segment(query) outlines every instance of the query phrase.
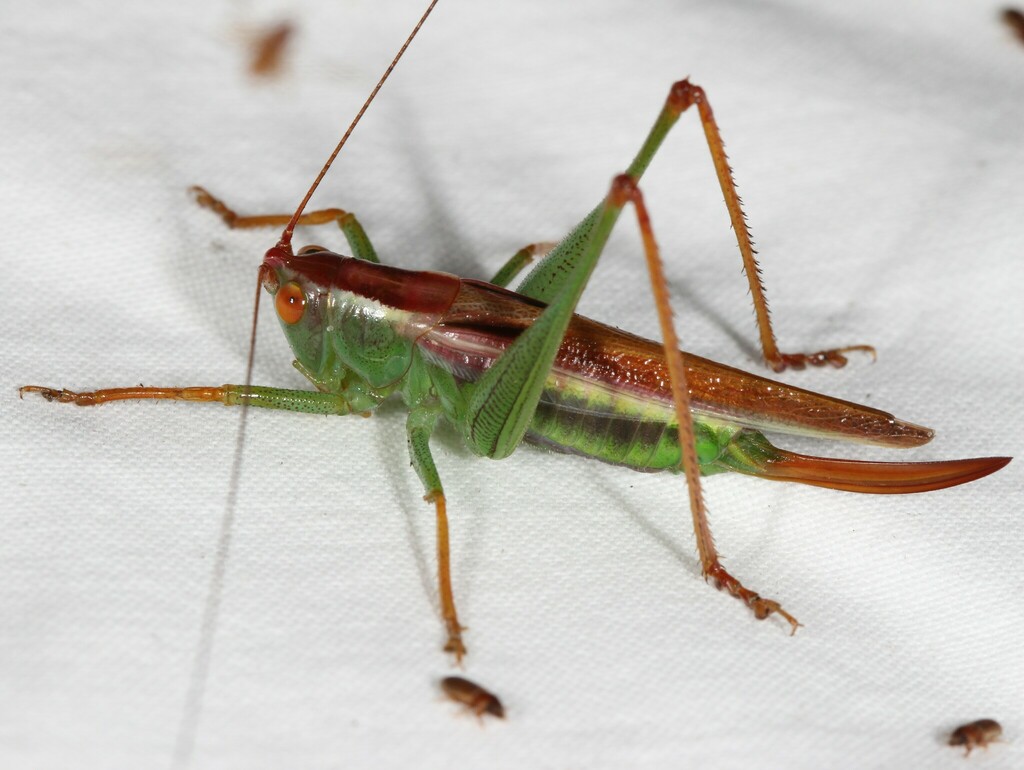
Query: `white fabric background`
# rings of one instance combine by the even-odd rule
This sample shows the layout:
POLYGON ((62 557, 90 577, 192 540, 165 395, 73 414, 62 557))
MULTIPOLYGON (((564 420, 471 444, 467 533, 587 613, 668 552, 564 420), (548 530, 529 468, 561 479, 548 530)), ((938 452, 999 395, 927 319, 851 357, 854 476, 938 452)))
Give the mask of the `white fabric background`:
MULTIPOLYGON (((473 458, 448 432, 435 445, 452 515, 454 585, 470 651, 465 673, 501 694, 510 718, 482 729, 436 695, 435 680, 447 673, 434 581, 433 515, 406 460, 403 411, 392 405, 369 421, 252 412, 234 537, 192 767, 203 768, 964 767, 944 737, 958 723, 989 715, 1002 721, 1009 741, 970 761, 989 768, 1024 767, 1022 460, 980 482, 942 492, 888 499, 719 476, 705 484, 713 529, 730 570, 792 611, 807 626, 793 639, 779 622, 761 622, 700 580, 682 479, 642 475, 525 449, 501 464, 473 458)), ((84 389, 131 384, 218 384, 242 379, 255 266, 277 233, 230 233, 184 193, 201 182, 244 211, 290 210, 419 12, 421 0, 249 5, 189 2, 29 4, 7 8, 0 54, 0 204, 5 220, 0 555, 0 765, 27 768, 169 767, 180 725, 226 495, 238 413, 215 406, 127 403, 89 411, 16 398, 24 382, 84 389), (286 74, 268 85, 246 77, 242 27, 283 16, 301 28, 286 74)), ((784 440, 786 446, 858 458, 923 460, 1023 452, 1024 49, 998 21, 996 3, 620 2, 490 4, 443 0, 316 199, 357 212, 386 261, 484 278, 522 244, 559 237, 604 194, 608 180, 632 158, 673 80, 688 75, 707 89, 735 165, 785 349, 874 343, 879 362, 856 358, 846 370, 787 374, 785 380, 878 407, 938 429, 932 444, 909 453, 784 440)), ((752 316, 725 212, 695 115, 684 118, 643 183, 668 263, 687 349, 757 371, 752 316)), ((626 217, 584 300, 583 312, 643 334, 656 334, 634 223, 626 217)), ((264 313, 255 382, 302 387, 270 312, 264 313)), ((300 233, 300 239, 345 249, 339 232, 300 233)))

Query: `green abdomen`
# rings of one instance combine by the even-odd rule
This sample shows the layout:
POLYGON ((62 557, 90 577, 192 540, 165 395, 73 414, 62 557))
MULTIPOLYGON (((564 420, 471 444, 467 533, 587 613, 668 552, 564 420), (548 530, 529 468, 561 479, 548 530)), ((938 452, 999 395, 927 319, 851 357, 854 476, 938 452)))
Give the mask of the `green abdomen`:
MULTIPOLYGON (((657 401, 644 400, 617 392, 584 390, 572 392, 547 388, 538 406, 526 440, 560 451, 577 454, 643 471, 681 470, 681 456, 674 412, 670 406, 657 401)), ((729 470, 750 471, 752 466, 762 458, 751 457, 768 444, 758 433, 696 414, 694 427, 701 472, 706 475, 729 470)))

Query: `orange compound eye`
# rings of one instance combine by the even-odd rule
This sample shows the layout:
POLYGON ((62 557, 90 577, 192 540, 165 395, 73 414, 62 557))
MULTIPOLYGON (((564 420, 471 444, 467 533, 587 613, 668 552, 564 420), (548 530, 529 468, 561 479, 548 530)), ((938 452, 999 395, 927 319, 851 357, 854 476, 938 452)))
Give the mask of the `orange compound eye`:
POLYGON ((275 297, 275 304, 278 315, 286 324, 294 324, 299 322, 304 314, 306 298, 300 286, 296 282, 291 282, 280 288, 275 297))

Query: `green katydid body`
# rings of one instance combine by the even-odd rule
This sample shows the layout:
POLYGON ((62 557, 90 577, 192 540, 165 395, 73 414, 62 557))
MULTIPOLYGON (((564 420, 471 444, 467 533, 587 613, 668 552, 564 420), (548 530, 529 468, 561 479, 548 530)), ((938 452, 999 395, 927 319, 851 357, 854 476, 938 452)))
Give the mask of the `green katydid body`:
MULTIPOLYGON (((418 439, 410 435, 411 458, 429 493, 441 486, 425 443, 434 424, 442 415, 455 426, 478 455, 505 458, 524 440, 641 470, 682 469, 677 420, 664 346, 573 315, 577 304, 626 200, 623 185, 633 190, 682 111, 697 106, 744 258, 766 354, 771 349, 781 366, 811 358, 777 353, 746 227, 716 125, 702 89, 684 80, 674 84, 662 111, 626 173, 613 182, 612 192, 545 257, 513 293, 500 287, 441 274, 406 271, 381 265, 363 229, 350 214, 338 219, 355 259, 320 251, 292 253, 290 247, 270 249, 263 264, 264 285, 273 292, 288 284, 306 301, 304 314, 281 321, 301 371, 322 391, 339 394, 353 411, 366 411, 397 391, 412 411, 409 428, 423 431, 418 439)), ((771 446, 758 430, 764 429, 906 447, 928 442, 933 432, 874 409, 830 398, 689 355, 685 356, 699 471, 705 475, 729 470, 855 491, 908 492, 941 488, 989 474, 1008 462, 1002 458, 929 463, 862 463, 802 457, 771 446)))
MULTIPOLYGON (((407 425, 411 461, 437 514, 439 590, 448 637, 445 649, 460 658, 465 651, 451 588, 445 496, 428 444, 439 419, 450 422, 476 454, 500 460, 525 441, 642 471, 684 471, 687 477, 695 533, 704 575, 741 600, 761 619, 778 612, 796 630, 799 623, 776 602, 759 596, 726 571, 717 556, 702 503, 698 476, 728 471, 860 492, 900 493, 939 489, 979 478, 1004 467, 1009 458, 986 458, 920 463, 874 463, 807 457, 772 446, 762 430, 843 439, 896 447, 912 447, 929 441, 931 431, 874 409, 817 394, 687 354, 677 355, 657 249, 638 183, 668 131, 686 108, 697 106, 749 279, 766 361, 778 370, 807 363, 843 365, 848 348, 809 354, 782 354, 775 345, 749 236, 718 131, 702 89, 684 80, 675 84, 655 124, 627 172, 615 178, 607 197, 542 260, 513 293, 503 287, 441 273, 412 271, 381 265, 362 227, 350 213, 336 209, 286 216, 240 217, 201 188, 199 202, 220 214, 230 226, 249 227, 288 223, 278 245, 268 251, 260 269, 261 283, 271 294, 299 370, 316 386, 315 392, 247 386, 112 389, 82 394, 30 385, 21 390, 86 406, 121 399, 154 398, 221 402, 327 414, 367 413, 392 396, 402 398, 409 410, 407 425), (636 209, 665 341, 664 346, 575 315, 575 308, 622 209, 629 202, 636 209), (313 246, 294 254, 289 243, 296 223, 338 222, 354 255, 346 258, 313 246)), ((503 284, 520 265, 515 257, 495 278, 503 284)))
MULTIPOLYGON (((474 415, 467 410, 477 382, 542 314, 545 304, 490 284, 439 273, 407 271, 320 251, 293 257, 268 257, 266 266, 274 275, 264 283, 273 293, 287 285, 304 309, 299 319, 278 314, 299 368, 321 392, 337 394, 339 400, 328 402, 333 413, 368 412, 395 394, 412 410, 425 410, 445 419, 466 435, 474 415)), ((967 460, 944 463, 860 463, 800 457, 772 446, 759 430, 847 439, 890 446, 914 447, 931 439, 932 432, 877 410, 824 396, 685 354, 700 472, 705 475, 729 471, 868 492, 911 492, 962 483, 997 469, 991 460, 967 460)), ((561 342, 523 439, 554 449, 644 471, 682 470, 677 425, 661 344, 573 315, 561 342)), ((272 391, 260 389, 255 404, 267 405, 272 391)), ((324 411, 322 400, 310 403, 308 411, 324 411)))

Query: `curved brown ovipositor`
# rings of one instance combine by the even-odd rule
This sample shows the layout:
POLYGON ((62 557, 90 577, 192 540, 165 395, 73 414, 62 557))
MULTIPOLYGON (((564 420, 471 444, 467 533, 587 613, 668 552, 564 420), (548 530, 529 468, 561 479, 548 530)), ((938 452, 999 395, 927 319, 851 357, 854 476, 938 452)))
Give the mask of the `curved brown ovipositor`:
POLYGON ((775 448, 782 458, 765 463, 756 474, 759 478, 795 482, 853 492, 883 494, 905 494, 943 489, 972 481, 993 473, 1008 464, 1012 458, 997 457, 914 463, 857 461, 807 456, 775 448))

